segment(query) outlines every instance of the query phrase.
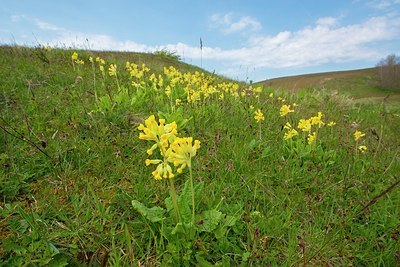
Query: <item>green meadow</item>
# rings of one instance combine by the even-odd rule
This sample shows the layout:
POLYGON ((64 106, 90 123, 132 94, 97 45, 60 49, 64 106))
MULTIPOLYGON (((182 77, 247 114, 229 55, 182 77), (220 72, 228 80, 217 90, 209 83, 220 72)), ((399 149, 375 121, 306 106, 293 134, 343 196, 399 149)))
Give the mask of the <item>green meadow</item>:
POLYGON ((372 69, 355 76, 326 77, 308 83, 298 90, 291 90, 302 77, 294 77, 283 86, 275 80, 252 85, 227 79, 179 61, 168 53, 151 54, 85 51, 5 46, 0 48, 0 266, 400 266, 400 94, 378 86, 372 69))

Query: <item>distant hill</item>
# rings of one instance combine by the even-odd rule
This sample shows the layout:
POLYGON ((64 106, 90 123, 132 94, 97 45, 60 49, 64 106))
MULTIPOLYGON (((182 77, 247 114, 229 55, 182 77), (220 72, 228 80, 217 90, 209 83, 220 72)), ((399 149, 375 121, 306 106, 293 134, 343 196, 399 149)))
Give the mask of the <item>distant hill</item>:
POLYGON ((400 92, 390 90, 383 88, 379 85, 379 77, 375 68, 368 68, 366 69, 319 73, 293 76, 270 79, 256 83, 256 85, 261 85, 264 87, 271 87, 294 91, 305 89, 322 90, 328 90, 335 91, 339 93, 343 93, 355 99, 364 100, 380 101, 389 96, 387 99, 391 101, 400 101, 400 92))

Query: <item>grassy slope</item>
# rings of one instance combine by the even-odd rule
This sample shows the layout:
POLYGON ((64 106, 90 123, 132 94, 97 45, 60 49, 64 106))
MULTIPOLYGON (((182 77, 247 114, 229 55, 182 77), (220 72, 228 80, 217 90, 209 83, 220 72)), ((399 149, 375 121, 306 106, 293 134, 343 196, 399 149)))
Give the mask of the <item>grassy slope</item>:
POLYGON ((311 74, 277 78, 257 83, 264 86, 270 86, 276 88, 280 88, 293 91, 312 88, 318 90, 324 89, 330 91, 335 91, 341 94, 347 95, 355 99, 359 99, 377 101, 381 101, 389 95, 388 101, 396 102, 400 101, 400 92, 397 92, 386 89, 379 86, 378 74, 374 68, 364 69, 347 71, 331 72, 311 74))
MULTIPOLYGON (((285 266, 307 264, 315 266, 394 266, 399 263, 400 241, 400 196, 396 187, 363 212, 362 207, 400 178, 399 141, 398 136, 400 107, 396 105, 384 109, 379 105, 361 104, 347 101, 339 95, 334 96, 325 92, 292 94, 276 90, 274 98, 269 98, 270 89, 257 98, 250 96, 245 98, 226 96, 223 102, 216 96, 202 104, 184 104, 175 112, 176 117, 193 118, 181 131, 201 141, 202 146, 193 162, 195 182, 204 181, 204 189, 196 207, 198 213, 212 208, 239 218, 231 229, 218 239, 212 234, 200 233, 185 252, 192 266, 198 261, 195 255, 222 266, 248 265, 257 266, 285 266), (326 127, 319 130, 318 145, 309 153, 301 148, 305 138, 299 138, 293 143, 283 141, 283 127, 288 120, 295 126, 299 119, 315 115, 319 111, 323 112, 325 121, 335 120, 338 124, 331 129, 326 127), (353 135, 356 128, 367 134, 360 142, 369 148, 366 154, 355 154, 353 135), (296 102, 300 105, 287 117, 279 117, 279 109, 282 103, 277 96, 285 98, 288 104, 296 102), (253 120, 254 112, 249 105, 262 109, 266 119, 259 125, 253 120)), ((130 104, 105 112, 96 112, 95 88, 99 97, 116 94, 115 81, 109 77, 103 87, 100 78, 93 89, 92 69, 87 64, 74 72, 71 63, 71 51, 44 52, 51 64, 43 62, 40 49, 0 48, 0 127, 0 196, 0 265, 16 266, 31 262, 39 264, 102 265, 155 265, 168 260, 175 249, 167 246, 170 236, 160 236, 157 223, 151 224, 132 208, 131 200, 135 199, 149 206, 165 206, 164 199, 169 196, 166 181, 155 181, 151 176, 151 168, 144 165, 149 144, 138 138, 137 126, 147 117, 160 111, 170 112, 168 99, 163 92, 146 94, 146 90, 134 92, 130 104), (23 142, 24 137, 33 143, 23 142)), ((153 69, 161 69, 163 64, 176 64, 185 71, 192 67, 142 54, 103 53, 102 58, 121 67, 126 60, 137 63, 143 61, 153 69)), ((181 192, 187 172, 176 178, 176 189, 181 192)), ((126 76, 121 75, 121 85, 129 86, 126 76)))

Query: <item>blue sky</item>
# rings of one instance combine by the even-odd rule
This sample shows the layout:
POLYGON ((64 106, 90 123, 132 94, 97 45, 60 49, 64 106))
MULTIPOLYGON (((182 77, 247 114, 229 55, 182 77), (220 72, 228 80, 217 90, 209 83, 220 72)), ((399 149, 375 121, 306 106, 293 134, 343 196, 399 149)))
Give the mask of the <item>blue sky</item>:
POLYGON ((372 67, 382 58, 393 53, 400 55, 400 0, 337 0, 333 1, 317 0, 288 0, 272 1, 250 0, 244 1, 232 0, 154 1, 50 0, 0 0, 0 43, 33 46, 40 44, 61 47, 88 48, 96 50, 114 50, 144 52, 151 52, 162 49, 174 51, 181 56, 183 61, 192 64, 202 66, 206 69, 235 79, 259 81, 270 78, 308 73, 372 67), (204 48, 200 51, 200 38, 204 48))

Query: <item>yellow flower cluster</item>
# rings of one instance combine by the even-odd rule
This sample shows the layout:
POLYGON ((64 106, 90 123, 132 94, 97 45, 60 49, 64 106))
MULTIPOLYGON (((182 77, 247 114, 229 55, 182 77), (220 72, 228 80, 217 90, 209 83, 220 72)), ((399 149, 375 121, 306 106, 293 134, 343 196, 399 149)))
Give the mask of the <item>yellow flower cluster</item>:
POLYGON ((260 121, 264 121, 264 119, 265 119, 263 114, 259 108, 255 113, 254 119, 257 121, 258 124, 260 121))
POLYGON ((289 130, 285 133, 284 138, 286 140, 290 139, 295 136, 299 134, 298 133, 296 129, 292 128, 292 126, 288 121, 283 128, 289 130))
POLYGON ((147 155, 152 155, 154 151, 158 148, 163 159, 145 159, 146 166, 153 164, 158 166, 156 168, 152 173, 153 177, 157 180, 168 178, 172 178, 175 176, 170 163, 176 168, 176 172, 181 173, 184 168, 187 167, 191 168, 191 158, 195 156, 197 151, 200 147, 200 141, 196 140, 193 142, 193 137, 177 137, 178 132, 176 122, 166 124, 164 119, 156 120, 154 115, 152 115, 145 120, 144 124, 139 125, 138 130, 143 131, 139 135, 139 139, 155 142, 154 143, 151 148, 147 150, 147 155))
MULTIPOLYGON (((150 67, 149 69, 144 63, 140 67, 136 64, 128 62, 126 62, 125 68, 129 73, 130 77, 133 79, 131 83, 133 87, 144 87, 146 83, 145 84, 146 78, 145 80, 147 73, 151 72, 150 71, 150 67)), ((157 79, 155 75, 156 74, 152 74, 148 80, 153 84, 157 84, 157 79)))
POLYGON ((117 76, 117 65, 115 64, 110 64, 108 71, 110 77, 111 76, 117 76))
POLYGON ((99 64, 99 69, 104 77, 105 74, 104 67, 105 63, 106 64, 105 60, 99 57, 96 57, 95 61, 99 64))
POLYGON ((73 62, 74 63, 75 63, 79 65, 84 65, 84 61, 81 59, 79 59, 78 54, 77 52, 73 52, 72 56, 71 54, 71 58, 73 62))
POLYGON ((280 109, 280 115, 281 117, 285 116, 290 113, 293 113, 294 111, 294 110, 289 108, 291 108, 291 105, 282 105, 280 109))
POLYGON ((354 133, 354 140, 357 141, 362 137, 365 136, 365 133, 363 133, 360 131, 356 130, 354 133))
MULTIPOLYGON (((317 135, 318 129, 324 126, 325 124, 323 120, 322 119, 323 115, 322 112, 318 112, 316 116, 313 116, 307 119, 303 118, 298 121, 297 128, 303 132, 307 134, 307 142, 308 144, 312 144, 317 139, 317 135), (317 127, 317 129, 313 130, 313 126, 317 127)), ((284 127, 287 131, 285 132, 284 139, 287 140, 292 138, 297 135, 298 135, 298 132, 287 122, 285 126, 284 127)), ((290 110, 290 105, 283 105, 281 108, 281 117, 282 115, 282 107, 284 107, 284 111, 290 110)), ((332 127, 332 126, 336 124, 336 123, 332 121, 327 125, 332 127)))
POLYGON ((362 132, 358 130, 356 130, 353 135, 354 137, 355 142, 356 140, 356 146, 358 150, 362 153, 366 152, 367 151, 367 147, 365 145, 361 145, 357 147, 358 142, 360 139, 360 138, 365 136, 365 133, 362 132))
MULTIPOLYGON (((172 66, 163 69, 163 74, 159 74, 151 73, 151 70, 145 64, 139 65, 129 62, 125 62, 125 69, 129 74, 131 81, 131 85, 136 88, 149 89, 163 93, 173 102, 180 98, 179 104, 190 103, 188 104, 198 103, 205 104, 209 98, 215 96, 215 99, 225 100, 229 95, 237 99, 242 97, 244 98, 250 96, 259 97, 263 87, 241 86, 237 83, 229 82, 218 82, 214 76, 203 73, 197 71, 193 73, 182 73, 172 66)), ((108 76, 114 76, 118 82, 119 75, 116 64, 110 64, 107 73, 105 68, 106 64, 105 60, 99 57, 94 58, 90 56, 89 60, 92 64, 97 63, 100 71, 104 79, 108 76)), ((71 55, 73 63, 84 64, 83 60, 79 60, 77 52, 75 52, 71 55)))

